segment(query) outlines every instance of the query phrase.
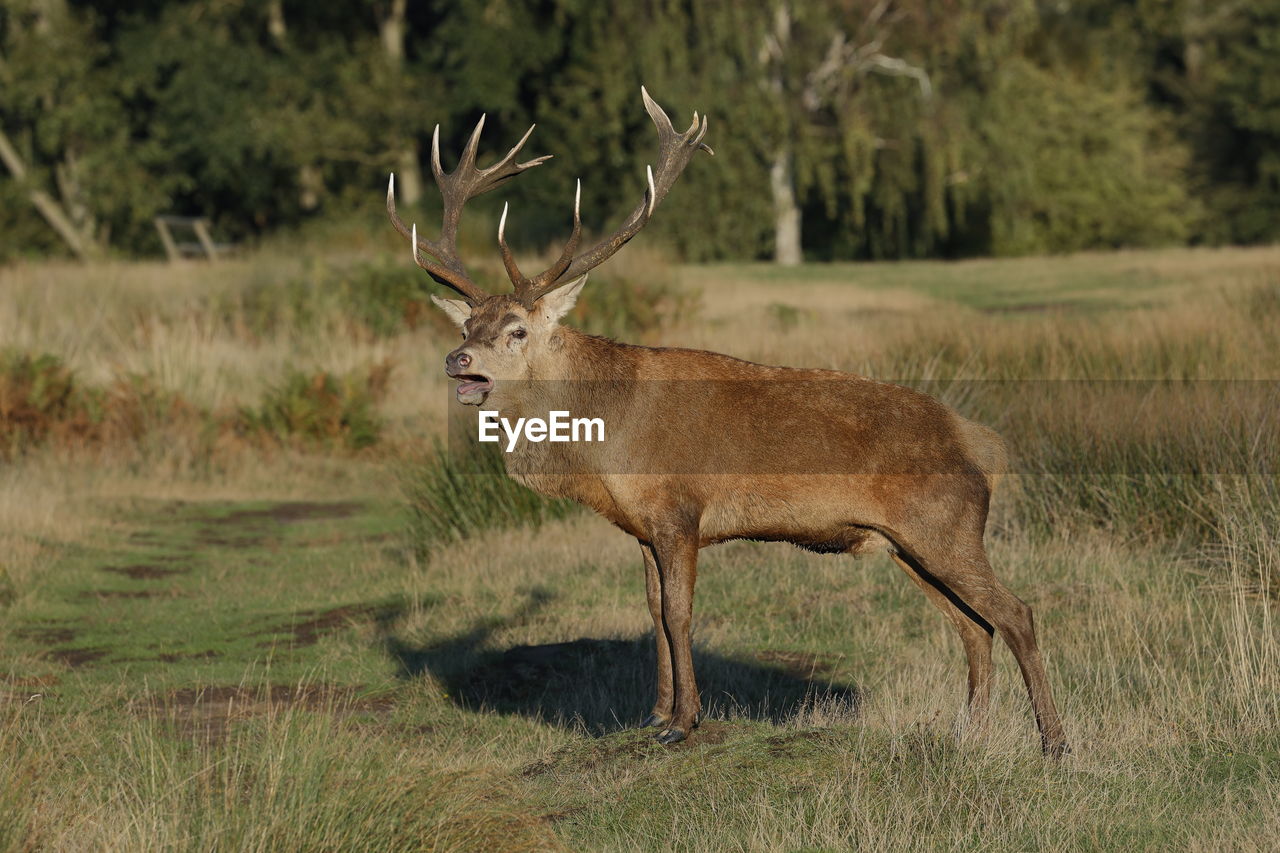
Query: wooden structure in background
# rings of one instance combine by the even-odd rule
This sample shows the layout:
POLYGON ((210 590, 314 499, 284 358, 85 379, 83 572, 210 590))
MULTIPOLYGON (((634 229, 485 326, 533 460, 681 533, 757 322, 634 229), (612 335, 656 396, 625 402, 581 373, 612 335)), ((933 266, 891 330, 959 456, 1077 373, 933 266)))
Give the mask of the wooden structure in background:
POLYGON ((211 261, 216 261, 220 255, 225 254, 232 249, 232 244, 216 244, 211 237, 208 220, 202 217, 188 217, 165 215, 155 217, 154 223, 170 262, 177 262, 186 257, 204 257, 211 261), (178 242, 174 238, 172 229, 188 228, 194 235, 195 241, 178 242))

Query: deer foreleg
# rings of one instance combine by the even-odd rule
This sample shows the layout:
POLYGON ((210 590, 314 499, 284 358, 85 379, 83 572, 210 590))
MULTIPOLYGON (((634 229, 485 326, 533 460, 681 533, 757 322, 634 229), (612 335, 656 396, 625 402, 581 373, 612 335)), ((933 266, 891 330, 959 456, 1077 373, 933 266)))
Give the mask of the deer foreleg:
POLYGON ((674 536, 652 542, 661 584, 662 622, 670 649, 671 672, 674 684, 674 712, 667 726, 657 737, 660 743, 669 744, 683 740, 698 723, 701 705, 693 667, 690 635, 698 546, 696 536, 674 536))
POLYGON ((641 542, 645 568, 646 590, 649 610, 654 624, 656 651, 656 699, 652 711, 642 723, 642 727, 666 727, 671 720, 674 712, 674 688, 671 651, 663 620, 662 584, 657 561, 651 545, 641 542))

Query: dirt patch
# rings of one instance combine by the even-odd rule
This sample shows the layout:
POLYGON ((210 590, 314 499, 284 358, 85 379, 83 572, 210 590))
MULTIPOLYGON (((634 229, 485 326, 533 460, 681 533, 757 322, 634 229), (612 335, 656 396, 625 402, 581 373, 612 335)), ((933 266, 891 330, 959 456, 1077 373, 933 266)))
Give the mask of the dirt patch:
POLYGON ((197 533, 196 540, 200 545, 239 549, 252 549, 267 544, 271 535, 267 530, 247 531, 233 534, 219 532, 219 528, 204 528, 197 533))
POLYGON ((150 663, 154 662, 173 663, 184 661, 215 659, 222 656, 220 652, 213 650, 185 653, 181 652, 167 653, 161 653, 153 657, 140 657, 118 658, 112 663, 150 663))
POLYGON ((135 580, 142 580, 159 579, 178 574, 188 573, 190 570, 186 568, 167 568, 151 564, 136 564, 134 565, 102 568, 102 571, 123 575, 135 580))
POLYGON ((60 663, 70 668, 78 668, 92 663, 104 657, 109 653, 109 649, 102 647, 83 647, 81 648, 70 648, 54 649, 47 652, 47 657, 60 663))
POLYGON ((187 660, 214 659, 221 657, 220 653, 214 650, 207 650, 202 652, 186 653, 163 653, 158 655, 156 659, 162 662, 171 663, 187 660))
POLYGON ((77 633, 73 628, 62 626, 40 626, 36 627, 21 628, 14 631, 15 635, 19 637, 50 645, 59 645, 68 643, 75 639, 77 633))
POLYGON ((214 741, 224 739, 235 723, 257 717, 298 710, 327 713, 341 718, 359 714, 390 715, 396 704, 390 696, 361 696, 364 686, 318 684, 301 686, 271 685, 257 687, 217 686, 178 689, 132 706, 132 710, 142 716, 167 720, 181 735, 214 741))
MULTIPOLYGON (((278 634, 285 633, 293 635, 286 643, 295 646, 308 646, 316 644, 321 637, 345 629, 351 625, 365 620, 379 611, 378 607, 371 605, 348 605, 321 611, 314 610, 298 612, 299 617, 310 617, 299 621, 286 623, 257 633, 262 634, 278 634)), ((282 644, 280 640, 269 640, 259 643, 259 647, 270 647, 282 644)))
POLYGON ((259 521, 270 521, 280 523, 289 523, 319 520, 331 520, 351 517, 364 509, 363 505, 355 502, 283 502, 263 509, 235 511, 224 517, 207 520, 209 524, 234 526, 259 521))
POLYGON ((173 595, 147 590, 89 590, 78 593, 76 597, 81 600, 117 600, 142 599, 162 597, 174 597, 173 595))
POLYGON ((306 502, 296 501, 279 503, 260 509, 235 510, 224 516, 201 518, 202 525, 195 537, 200 544, 241 549, 264 547, 276 549, 281 545, 273 530, 277 525, 348 518, 364 510, 364 505, 354 502, 306 502))
POLYGON ((1079 301, 1060 301, 1058 302, 1037 302, 990 306, 986 306, 979 309, 982 313, 992 315, 1009 314, 1061 312, 1081 307, 1079 301))
POLYGON ((755 655, 758 661, 774 664, 790 674, 803 677, 830 672, 834 667, 834 662, 813 653, 784 650, 762 650, 755 655))
POLYGON ((770 737, 765 740, 767 754, 773 757, 792 757, 803 752, 809 747, 818 746, 834 742, 834 738, 830 733, 821 731, 806 731, 793 733, 777 735, 770 737))

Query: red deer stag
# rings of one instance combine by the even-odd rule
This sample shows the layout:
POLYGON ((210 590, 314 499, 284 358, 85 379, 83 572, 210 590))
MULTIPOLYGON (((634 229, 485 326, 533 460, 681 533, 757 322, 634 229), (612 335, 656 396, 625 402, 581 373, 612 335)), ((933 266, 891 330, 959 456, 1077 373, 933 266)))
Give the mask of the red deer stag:
POLYGON ((440 240, 421 239, 395 212, 393 174, 386 199, 391 222, 412 244, 414 258, 433 278, 463 298, 434 300, 461 329, 464 341, 444 359, 460 403, 518 414, 531 412, 557 395, 555 408, 590 411, 608 424, 608 441, 597 445, 524 442, 508 459, 508 473, 540 493, 571 498, 595 510, 639 542, 645 564, 647 597, 657 640, 657 697, 643 725, 658 727, 661 744, 679 742, 697 726, 702 708, 691 656, 690 628, 698 553, 704 546, 736 539, 783 541, 824 553, 860 553, 883 548, 954 625, 967 652, 970 725, 982 719, 989 703, 993 633, 998 629, 1021 668, 1046 754, 1061 755, 1066 743, 1037 645, 1031 609, 995 577, 983 544, 991 493, 1006 463, 1000 436, 918 391, 845 373, 765 366, 706 351, 627 345, 558 325, 578 297, 590 271, 607 260, 644 227, 688 163, 705 146, 706 118, 677 133, 664 110, 642 89, 644 104, 658 131, 658 164, 648 170, 645 196, 616 231, 582 253, 578 198, 570 238, 551 268, 529 278, 520 271, 505 240, 505 207, 497 241, 514 293, 490 294, 475 284, 457 255, 456 238, 464 202, 499 186, 549 157, 515 162, 533 127, 500 161, 482 170, 475 165, 483 118, 472 133, 454 172, 441 169, 438 126, 432 144, 432 168, 444 201, 440 240))

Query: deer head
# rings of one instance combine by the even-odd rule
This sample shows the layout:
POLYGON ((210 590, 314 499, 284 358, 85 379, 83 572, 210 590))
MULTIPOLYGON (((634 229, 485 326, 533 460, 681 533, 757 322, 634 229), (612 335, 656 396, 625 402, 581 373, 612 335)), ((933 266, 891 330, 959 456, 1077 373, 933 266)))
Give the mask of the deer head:
POLYGON ((653 213, 698 149, 714 153, 702 140, 707 130, 707 119, 694 113, 692 124, 683 134, 675 130, 667 114, 641 87, 642 99, 658 133, 659 155, 656 168, 647 166, 647 188, 643 199, 617 229, 581 254, 580 180, 575 195, 572 234, 551 267, 529 278, 520 271, 505 240, 506 205, 498 226, 498 242, 504 267, 514 289, 512 293, 490 294, 475 284, 457 255, 456 240, 462 209, 467 200, 497 188, 522 172, 550 159, 550 154, 518 164, 515 159, 535 128, 531 127, 500 161, 482 170, 474 164, 485 117, 478 122, 453 173, 446 174, 441 167, 438 124, 432 140, 432 169, 444 203, 440 240, 433 241, 418 237, 416 226, 407 227, 395 211, 393 174, 388 186, 387 209, 394 228, 410 240, 415 262, 438 282, 454 290, 462 299, 431 298, 462 331, 464 342, 445 357, 446 373, 460 382, 456 392, 460 402, 474 406, 484 402, 498 381, 546 377, 546 363, 554 354, 554 340, 560 319, 573 307, 590 271, 607 260, 646 225, 653 213))

